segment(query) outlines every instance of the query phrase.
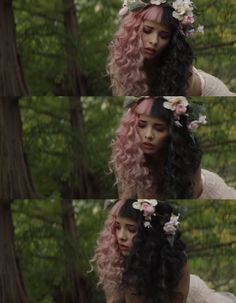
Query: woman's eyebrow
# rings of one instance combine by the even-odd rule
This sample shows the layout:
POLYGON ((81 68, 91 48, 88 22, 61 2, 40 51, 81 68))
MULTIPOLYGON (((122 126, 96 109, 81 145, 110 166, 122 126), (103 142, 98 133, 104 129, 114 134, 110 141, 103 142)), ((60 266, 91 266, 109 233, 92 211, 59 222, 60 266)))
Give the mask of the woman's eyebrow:
POLYGON ((144 24, 144 26, 150 28, 148 29, 153 29, 154 27, 144 24))
POLYGON ((130 224, 126 224, 127 227, 135 227, 136 229, 136 225, 130 224))
POLYGON ((164 122, 155 122, 154 125, 158 125, 165 126, 167 124, 164 122))

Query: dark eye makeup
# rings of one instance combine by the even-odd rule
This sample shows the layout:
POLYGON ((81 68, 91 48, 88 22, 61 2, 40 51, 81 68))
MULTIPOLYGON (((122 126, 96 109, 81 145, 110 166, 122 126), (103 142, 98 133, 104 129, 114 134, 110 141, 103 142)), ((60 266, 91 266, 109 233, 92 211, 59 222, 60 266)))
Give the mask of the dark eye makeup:
POLYGON ((153 28, 152 27, 144 26, 143 28, 143 32, 147 34, 151 33, 153 30, 153 28))
MULTIPOLYGON (((170 32, 166 31, 161 31, 160 30, 159 35, 162 39, 166 39, 166 40, 170 38, 170 32)), ((154 29, 153 27, 147 26, 143 26, 143 32, 147 34, 152 33, 154 29)))

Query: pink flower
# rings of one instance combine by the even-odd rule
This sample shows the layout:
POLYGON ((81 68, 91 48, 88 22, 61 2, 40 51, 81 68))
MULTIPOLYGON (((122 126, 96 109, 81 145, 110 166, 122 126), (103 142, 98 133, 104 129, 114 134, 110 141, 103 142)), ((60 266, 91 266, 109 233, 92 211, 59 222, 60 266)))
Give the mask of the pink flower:
POLYGON ((194 17, 192 16, 184 16, 183 20, 180 22, 184 25, 193 24, 194 22, 194 17))
POLYGON ((176 105, 176 114, 179 115, 180 115, 186 112, 187 108, 185 104, 182 104, 180 103, 176 105))
POLYGON ((176 231, 177 228, 172 224, 172 223, 168 222, 164 224, 163 230, 167 233, 165 234, 171 235, 175 235, 176 231))
POLYGON ((125 16, 129 11, 128 7, 126 6, 124 6, 124 7, 120 9, 119 14, 119 16, 125 16))
POLYGON ((172 214, 170 220, 171 221, 166 222, 164 225, 163 230, 167 233, 165 234, 171 235, 175 235, 179 222, 178 220, 180 215, 176 216, 172 214))
POLYGON ((155 212, 155 208, 150 204, 146 202, 142 203, 142 209, 144 212, 144 217, 150 217, 155 212))
POLYGON ((197 120, 192 121, 188 126, 188 129, 191 131, 195 131, 199 126, 199 124, 197 120))

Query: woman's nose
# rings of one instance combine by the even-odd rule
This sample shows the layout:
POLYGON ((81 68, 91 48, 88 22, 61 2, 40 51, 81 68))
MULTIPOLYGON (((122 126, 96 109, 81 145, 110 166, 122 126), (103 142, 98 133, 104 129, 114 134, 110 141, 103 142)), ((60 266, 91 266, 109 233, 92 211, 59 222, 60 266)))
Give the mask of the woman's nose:
POLYGON ((151 128, 147 128, 145 135, 145 138, 151 140, 153 139, 153 135, 152 130, 151 128))
POLYGON ((126 241, 127 238, 126 235, 125 231, 122 229, 119 231, 118 238, 120 241, 126 241))
POLYGON ((153 33, 150 37, 150 41, 149 42, 151 45, 156 47, 158 44, 158 35, 155 33, 153 33))

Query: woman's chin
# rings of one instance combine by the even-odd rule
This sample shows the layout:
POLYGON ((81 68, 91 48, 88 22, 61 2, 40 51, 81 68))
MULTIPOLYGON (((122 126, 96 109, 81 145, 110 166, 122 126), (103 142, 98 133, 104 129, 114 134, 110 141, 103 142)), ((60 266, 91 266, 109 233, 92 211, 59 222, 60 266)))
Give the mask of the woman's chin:
POLYGON ((144 154, 147 155, 153 155, 157 152, 154 150, 143 150, 144 154))

